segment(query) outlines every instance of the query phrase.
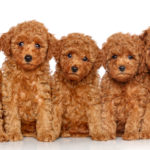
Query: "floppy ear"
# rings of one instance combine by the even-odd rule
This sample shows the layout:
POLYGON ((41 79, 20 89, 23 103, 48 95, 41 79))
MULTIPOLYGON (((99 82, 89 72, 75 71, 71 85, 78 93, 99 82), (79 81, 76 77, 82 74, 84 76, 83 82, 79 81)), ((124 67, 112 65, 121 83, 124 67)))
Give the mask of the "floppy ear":
POLYGON ((146 44, 146 40, 148 33, 146 29, 139 37, 144 43, 145 44, 146 44))
POLYGON ((143 43, 143 48, 144 46, 142 54, 143 60, 142 64, 144 61, 144 68, 143 72, 148 72, 148 71, 150 68, 150 51, 147 47, 147 41, 148 33, 148 29, 144 31, 139 37, 143 43))
POLYGON ((11 41, 14 31, 14 27, 12 28, 6 33, 2 34, 1 38, 0 39, 0 45, 3 52, 4 50, 4 54, 7 56, 11 56, 11 41))
POLYGON ((98 52, 95 64, 94 63, 94 68, 97 69, 99 69, 101 66, 103 62, 103 55, 102 50, 98 50, 98 52))
POLYGON ((56 47, 54 51, 53 50, 53 55, 57 63, 59 62, 60 57, 61 53, 62 45, 63 40, 61 39, 62 40, 58 40, 56 43, 56 47))
POLYGON ((107 50, 108 52, 107 47, 105 42, 102 47, 102 58, 103 56, 102 62, 102 66, 106 69, 104 70, 108 69, 106 68, 107 54, 107 50))
POLYGON ((53 51, 55 51, 57 42, 57 39, 54 37, 55 36, 49 33, 48 36, 48 46, 47 59, 50 60, 53 56, 53 51))
POLYGON ((135 46, 137 46, 138 51, 140 55, 140 62, 138 72, 139 74, 149 71, 147 70, 146 61, 146 54, 145 45, 143 41, 142 39, 141 41, 141 38, 145 39, 143 38, 148 35, 147 34, 146 31, 143 35, 143 37, 140 37, 136 35, 133 35, 132 38, 135 43, 135 46))

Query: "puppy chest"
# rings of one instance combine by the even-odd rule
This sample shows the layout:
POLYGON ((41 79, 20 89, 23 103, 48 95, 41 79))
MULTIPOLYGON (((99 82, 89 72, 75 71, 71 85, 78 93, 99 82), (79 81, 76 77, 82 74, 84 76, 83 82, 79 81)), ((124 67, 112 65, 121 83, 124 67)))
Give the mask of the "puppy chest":
POLYGON ((18 102, 18 108, 21 119, 24 120, 32 121, 36 119, 36 116, 39 103, 39 100, 37 96, 37 88, 35 84, 34 83, 34 82, 30 84, 25 84, 26 82, 22 85, 23 84, 19 84, 18 91, 16 91, 18 96, 17 100, 18 102))
POLYGON ((113 98, 114 110, 115 117, 117 122, 120 123, 126 122, 127 117, 133 106, 135 101, 139 102, 138 99, 140 96, 139 94, 139 97, 134 95, 138 95, 139 91, 136 89, 138 89, 137 87, 135 88, 130 87, 130 85, 127 85, 127 86, 120 88, 120 91, 119 89, 117 94, 117 92, 113 94, 113 98), (138 94, 135 94, 136 93, 138 94))
POLYGON ((114 114, 117 122, 125 122, 126 114, 126 100, 123 95, 121 95, 119 96, 114 98, 113 101, 114 105, 112 106, 114 106, 113 111, 114 109, 114 114))
POLYGON ((87 132, 88 125, 87 124, 87 119, 85 106, 77 103, 75 102, 70 102, 69 104, 64 106, 63 122, 62 126, 62 130, 71 132, 72 133, 87 132))

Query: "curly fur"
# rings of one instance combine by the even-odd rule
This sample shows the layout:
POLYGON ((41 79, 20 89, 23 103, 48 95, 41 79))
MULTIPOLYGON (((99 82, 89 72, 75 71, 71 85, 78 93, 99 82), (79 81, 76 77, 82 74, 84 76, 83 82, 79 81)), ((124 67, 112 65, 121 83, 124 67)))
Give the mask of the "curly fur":
POLYGON ((53 46, 56 41, 53 35, 48 33, 47 29, 41 23, 34 21, 30 21, 19 24, 15 27, 11 28, 8 32, 3 34, 1 38, 1 43, 2 49, 6 55, 6 59, 2 66, 3 76, 2 83, 3 81, 2 90, 2 102, 4 107, 4 111, 5 129, 7 134, 10 141, 16 141, 21 140, 25 136, 31 136, 35 137, 41 141, 49 141, 53 140, 53 135, 51 127, 51 102, 50 95, 51 91, 50 84, 49 61, 52 55, 52 50, 53 46), (32 55, 32 61, 28 62, 24 59, 26 55, 32 55), (35 43, 40 45, 40 47, 36 47, 35 43), (18 44, 23 41, 23 44, 18 44))
POLYGON ((138 36, 132 36, 128 34, 117 33, 108 38, 107 42, 103 46, 102 50, 104 54, 104 60, 103 64, 106 70, 106 73, 102 79, 101 86, 102 105, 101 122, 103 122, 101 128, 101 140, 107 140, 116 138, 116 136, 122 136, 126 140, 130 140, 143 138, 142 133, 142 124, 144 117, 145 112, 145 108, 149 100, 148 94, 148 90, 145 88, 143 86, 139 81, 144 68, 144 64, 143 57, 142 53, 143 45, 138 36), (119 68, 121 66, 125 66, 125 70, 121 72, 119 68))
POLYGON ((4 124, 3 118, 3 114, 2 101, 2 95, 1 91, 2 81, 2 74, 0 70, 0 142, 7 141, 7 137, 5 132, 4 131, 3 124, 4 126, 3 122, 4 124))
POLYGON ((99 77, 97 73, 97 69, 101 66, 102 62, 102 54, 94 41, 88 36, 82 34, 76 33, 72 33, 58 41, 56 50, 54 52, 54 56, 57 62, 56 71, 54 75, 54 82, 52 88, 52 97, 53 105, 54 121, 55 131, 56 137, 62 136, 63 137, 78 137, 91 136, 92 139, 99 140, 99 128, 101 123, 99 118, 100 114, 100 105, 99 82, 99 77), (76 66, 79 70, 77 72, 73 73, 72 66, 76 66), (85 56, 89 59, 86 61, 82 61, 85 56), (68 54, 71 54, 71 58, 68 57, 68 54))
MULTIPOLYGON (((150 86, 149 88, 150 82, 150 28, 147 29, 139 36, 144 45, 143 51, 144 59, 145 57, 145 62, 144 67, 145 69, 143 73, 142 80, 141 80, 144 87, 146 87, 149 91, 150 94, 150 86)), ((143 121, 143 127, 141 133, 142 131, 142 137, 146 139, 150 139, 150 103, 148 103, 146 107, 146 109, 143 121)))

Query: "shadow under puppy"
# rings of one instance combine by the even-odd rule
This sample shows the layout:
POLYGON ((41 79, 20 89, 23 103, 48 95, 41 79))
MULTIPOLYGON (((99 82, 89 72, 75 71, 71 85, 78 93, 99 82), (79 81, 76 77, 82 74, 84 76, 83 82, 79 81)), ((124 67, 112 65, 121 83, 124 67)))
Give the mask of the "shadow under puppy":
POLYGON ((94 41, 88 36, 82 34, 76 33, 72 33, 58 41, 57 46, 57 50, 54 51, 54 56, 57 62, 56 71, 53 78, 52 95, 54 119, 53 123, 54 123, 56 138, 60 136, 65 137, 78 137, 91 136, 93 139, 98 140, 100 132, 99 128, 100 124, 100 105, 99 82, 99 77, 97 73, 97 69, 101 66, 102 60, 102 54, 94 41))
POLYGON ((138 139, 142 138, 140 133, 146 105, 148 101, 148 90, 142 86, 142 84, 138 81, 144 68, 142 53, 142 44, 138 36, 132 36, 128 34, 117 33, 108 38, 107 42, 103 46, 102 50, 104 55, 104 65, 106 72, 102 79, 101 84, 102 107, 101 120, 102 124, 101 129, 101 140, 108 140, 116 138, 116 134, 123 137, 123 139, 128 140, 138 139))
POLYGON ((49 60, 51 57, 51 53, 53 45, 56 41, 53 35, 49 34, 47 30, 42 23, 34 21, 28 21, 30 22, 25 22, 13 27, 6 33, 2 34, 1 41, 2 49, 6 55, 6 59, 2 67, 3 72, 2 97, 2 102, 4 107, 4 111, 5 129, 7 134, 10 141, 15 141, 20 140, 25 136, 32 136, 37 137, 38 140, 43 141, 49 141, 53 140, 52 128, 50 127, 51 119, 51 96, 49 64, 49 60))

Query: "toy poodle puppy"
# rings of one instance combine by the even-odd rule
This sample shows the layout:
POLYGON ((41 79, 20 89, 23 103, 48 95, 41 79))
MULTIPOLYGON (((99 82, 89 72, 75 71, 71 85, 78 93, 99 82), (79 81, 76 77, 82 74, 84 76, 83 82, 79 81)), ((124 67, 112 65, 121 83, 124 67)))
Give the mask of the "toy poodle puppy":
MULTIPOLYGON (((150 28, 149 28, 143 32, 140 36, 140 38, 142 41, 144 45, 143 53, 144 55, 145 61, 144 70, 142 78, 143 87, 144 85, 149 91, 150 94, 150 28)), ((142 128, 141 130, 142 138, 149 139, 150 137, 150 100, 146 107, 145 115, 144 116, 142 128)))
POLYGON ((4 131, 3 124, 4 126, 3 121, 3 114, 2 101, 1 102, 2 98, 1 90, 2 82, 2 74, 0 70, 0 142, 6 141, 7 139, 7 137, 4 131))
POLYGON ((45 28, 43 24, 35 21, 30 21, 19 24, 15 27, 12 27, 8 32, 3 34, 1 38, 1 45, 5 55, 6 55, 6 59, 2 67, 3 72, 2 87, 2 102, 4 107, 4 111, 5 129, 7 134, 10 141, 16 141, 20 140, 25 136, 32 136, 36 137, 39 141, 49 141, 53 140, 53 134, 51 126, 51 96, 49 64, 49 59, 51 58, 51 54, 53 46, 56 41, 53 35, 48 33, 47 29, 45 28))
POLYGON ((140 76, 144 69, 142 53, 142 43, 138 36, 132 36, 128 34, 117 33, 108 38, 107 42, 104 44, 102 49, 104 57, 104 61, 103 64, 106 70, 106 72, 102 79, 101 84, 101 100, 102 104, 101 113, 101 120, 102 124, 101 129, 101 140, 106 140, 115 139, 116 135, 121 136, 126 140, 131 140, 138 139, 142 138, 140 132, 142 126, 142 122, 144 115, 146 105, 148 101, 148 90, 142 86, 142 85, 139 81, 140 76))
POLYGON ((99 77, 97 73, 97 69, 101 66, 102 62, 102 54, 94 41, 88 36, 81 34, 77 33, 73 33, 63 38, 57 43, 57 47, 53 54, 57 62, 56 71, 53 77, 52 96, 53 105, 54 121, 53 120, 55 131, 56 137, 62 136, 63 137, 80 137, 91 136, 92 139, 99 140, 99 136, 100 132, 99 128, 100 126, 100 105, 99 82, 99 77))

